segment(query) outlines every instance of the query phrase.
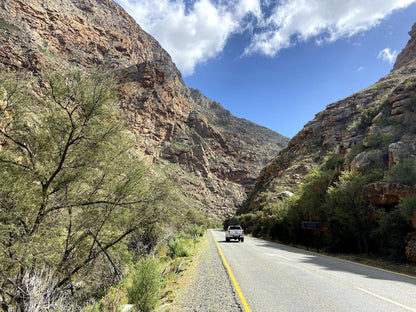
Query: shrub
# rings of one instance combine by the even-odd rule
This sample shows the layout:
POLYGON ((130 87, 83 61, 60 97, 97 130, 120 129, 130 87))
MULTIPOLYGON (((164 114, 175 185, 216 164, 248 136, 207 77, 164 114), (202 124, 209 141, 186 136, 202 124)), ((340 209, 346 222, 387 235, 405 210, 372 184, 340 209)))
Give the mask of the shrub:
POLYGON ((8 22, 3 18, 0 18, 0 29, 14 31, 21 31, 19 27, 15 26, 15 25, 8 22))
POLYGON ((411 231, 411 227, 407 224, 405 218, 397 208, 389 213, 382 215, 379 221, 379 227, 376 229, 374 234, 379 245, 379 253, 383 256, 385 256, 394 261, 405 261, 405 256, 404 251, 406 246, 405 241, 406 234, 411 231))
POLYGON ((192 225, 193 226, 189 226, 186 230, 185 233, 189 235, 189 237, 195 237, 193 236, 199 237, 203 237, 206 231, 206 230, 204 226, 192 225))
POLYGON ((412 186, 416 184, 416 172, 415 159, 413 158, 407 158, 400 162, 391 167, 388 173, 388 177, 387 178, 388 182, 398 183, 406 185, 412 186))
POLYGON ((100 311, 107 312, 116 312, 120 311, 120 307, 125 304, 127 304, 127 293, 125 289, 121 289, 113 287, 110 287, 105 296, 101 299, 100 310, 100 311))
POLYGON ((137 269, 130 275, 130 282, 127 288, 129 303, 134 304, 137 309, 144 312, 152 311, 157 307, 159 291, 162 285, 161 274, 157 260, 153 257, 149 257, 143 261, 137 269))
POLYGON ((187 249, 185 240, 181 238, 177 237, 175 237, 175 238, 169 241, 168 245, 169 249, 167 254, 173 259, 177 257, 184 257, 189 255, 188 249, 187 249))
POLYGON ((416 212, 416 195, 412 197, 404 199, 401 200, 398 206, 400 213, 410 225, 411 223, 411 221, 414 216, 416 212))

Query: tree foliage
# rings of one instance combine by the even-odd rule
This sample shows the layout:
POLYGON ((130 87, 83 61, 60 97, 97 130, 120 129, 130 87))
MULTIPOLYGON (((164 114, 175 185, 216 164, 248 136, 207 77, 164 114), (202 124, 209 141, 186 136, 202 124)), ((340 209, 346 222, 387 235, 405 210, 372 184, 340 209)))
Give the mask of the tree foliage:
MULTIPOLYGON (((259 195, 260 209, 246 213, 242 212, 227 222, 240 223, 247 231, 257 236, 265 236, 291 243, 310 245, 312 232, 301 228, 301 221, 320 221, 322 226, 317 235, 315 244, 332 251, 341 252, 376 253, 394 260, 403 260, 405 236, 411 231, 411 225, 416 212, 415 206, 416 198, 403 199, 397 208, 387 209, 371 205, 368 200, 367 188, 369 181, 372 177, 358 172, 350 171, 341 171, 342 156, 330 153, 321 166, 312 169, 305 177, 304 182, 297 187, 293 196, 284 200, 277 198, 274 192, 266 192, 259 195)), ((411 181, 414 169, 414 160, 412 159, 391 170, 393 176, 400 177, 406 181, 411 181)))
POLYGON ((414 158, 407 158, 391 167, 388 172, 387 179, 389 182, 398 183, 406 185, 412 186, 416 184, 416 166, 414 158))
POLYGON ((53 272, 54 290, 70 289, 77 296, 77 288, 87 284, 99 286, 121 274, 116 248, 129 234, 158 221, 163 217, 164 204, 171 196, 167 183, 142 162, 138 154, 132 149, 133 141, 119 120, 116 104, 117 99, 113 79, 99 72, 89 74, 73 69, 64 76, 53 73, 44 73, 38 78, 6 73, 1 73, 0 93, 0 300, 11 304, 22 311, 30 296, 23 286, 25 274, 46 268, 53 272), (95 267, 94 275, 90 274, 95 267))
POLYGON ((356 239, 357 245, 359 252, 369 252, 368 241, 372 229, 371 226, 371 222, 374 218, 374 207, 368 204, 365 198, 367 182, 366 177, 359 173, 354 171, 349 172, 343 172, 340 177, 338 182, 333 186, 328 189, 328 199, 333 205, 336 219, 350 235, 356 239))

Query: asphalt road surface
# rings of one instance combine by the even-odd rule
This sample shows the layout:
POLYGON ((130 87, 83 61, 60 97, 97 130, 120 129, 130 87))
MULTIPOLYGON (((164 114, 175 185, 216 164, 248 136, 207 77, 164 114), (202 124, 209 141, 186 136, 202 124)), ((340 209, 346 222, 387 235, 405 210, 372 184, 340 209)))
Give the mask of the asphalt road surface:
POLYGON ((405 311, 411 311, 416 312, 416 278, 396 274, 328 257, 249 237, 246 237, 244 243, 233 241, 226 243, 223 230, 212 230, 213 235, 217 241, 234 275, 249 306, 253 312, 257 312, 328 311, 380 312, 405 311))

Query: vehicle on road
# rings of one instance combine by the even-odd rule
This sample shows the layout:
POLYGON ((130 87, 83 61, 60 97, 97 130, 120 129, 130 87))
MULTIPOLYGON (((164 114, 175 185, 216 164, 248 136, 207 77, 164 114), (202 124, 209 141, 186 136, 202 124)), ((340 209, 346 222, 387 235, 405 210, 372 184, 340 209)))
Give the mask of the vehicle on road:
POLYGON ((240 225, 229 225, 225 233, 225 238, 228 243, 231 239, 234 239, 244 242, 244 231, 240 225))

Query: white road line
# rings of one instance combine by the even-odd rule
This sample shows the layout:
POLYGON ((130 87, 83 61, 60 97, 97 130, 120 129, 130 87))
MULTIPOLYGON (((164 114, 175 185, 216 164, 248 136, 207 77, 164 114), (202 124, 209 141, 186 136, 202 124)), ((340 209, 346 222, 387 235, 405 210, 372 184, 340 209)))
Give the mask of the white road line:
POLYGON ((284 259, 290 261, 291 261, 293 260, 289 258, 281 255, 275 254, 265 254, 268 256, 274 257, 276 256, 284 259))
POLYGON ((354 287, 357 289, 368 294, 383 300, 392 304, 396 305, 405 309, 409 311, 416 312, 416 310, 412 308, 399 303, 382 296, 378 295, 374 293, 359 287, 354 287))
POLYGON ((284 256, 278 255, 277 256, 279 257, 289 261, 291 261, 293 260, 289 258, 284 256))

